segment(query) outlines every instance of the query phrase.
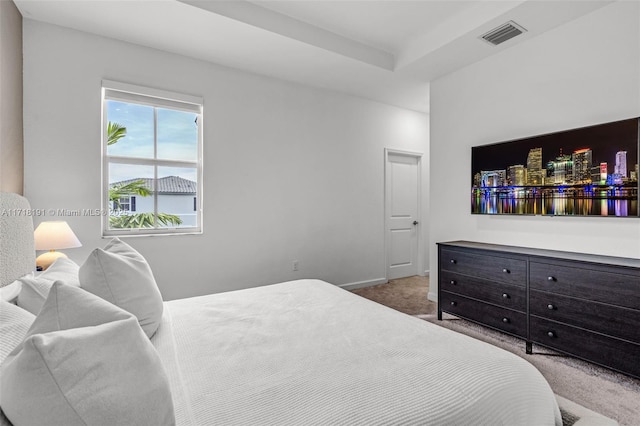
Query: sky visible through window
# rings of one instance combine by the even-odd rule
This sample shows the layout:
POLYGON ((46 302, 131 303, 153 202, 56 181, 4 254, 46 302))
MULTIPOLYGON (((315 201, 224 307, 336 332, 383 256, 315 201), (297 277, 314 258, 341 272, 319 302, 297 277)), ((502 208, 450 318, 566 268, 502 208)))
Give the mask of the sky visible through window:
MULTIPOLYGON (((126 136, 116 143, 107 147, 107 154, 111 156, 119 156, 150 159, 154 159, 154 107, 140 104, 107 100, 107 121, 119 124, 127 128, 126 136)), ((198 162, 198 127, 195 113, 157 107, 157 159, 166 160, 180 160, 198 162)), ((109 179, 110 183, 137 178, 153 178, 153 167, 111 163, 109 167, 109 179)), ((180 167, 158 167, 158 177, 177 176, 197 182, 197 169, 180 167)))

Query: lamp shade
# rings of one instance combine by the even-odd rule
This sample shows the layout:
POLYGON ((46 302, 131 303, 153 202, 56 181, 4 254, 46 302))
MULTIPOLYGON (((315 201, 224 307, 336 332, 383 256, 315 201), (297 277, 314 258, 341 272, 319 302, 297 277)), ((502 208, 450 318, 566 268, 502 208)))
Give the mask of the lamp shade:
POLYGON ((35 248, 37 250, 50 250, 72 248, 81 247, 82 245, 74 233, 69 226, 66 221, 47 221, 40 223, 34 232, 35 248))

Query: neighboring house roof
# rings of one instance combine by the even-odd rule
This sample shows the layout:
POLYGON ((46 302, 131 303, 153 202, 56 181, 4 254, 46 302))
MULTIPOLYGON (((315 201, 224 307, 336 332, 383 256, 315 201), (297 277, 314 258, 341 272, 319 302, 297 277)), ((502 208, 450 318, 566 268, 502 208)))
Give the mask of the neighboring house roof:
MULTIPOLYGON (((197 190, 197 186, 196 182, 176 176, 167 176, 156 180, 157 192, 160 194, 196 194, 197 190)), ((150 178, 135 178, 132 179, 116 182, 109 184, 112 188, 117 185, 125 185, 129 183, 141 180, 145 182, 145 186, 149 188, 153 188, 153 183, 154 179, 150 178)))

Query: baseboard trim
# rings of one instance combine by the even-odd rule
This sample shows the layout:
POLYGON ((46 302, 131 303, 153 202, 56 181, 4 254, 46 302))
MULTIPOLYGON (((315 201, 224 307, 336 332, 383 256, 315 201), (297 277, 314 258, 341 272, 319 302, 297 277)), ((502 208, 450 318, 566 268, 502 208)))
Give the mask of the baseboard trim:
POLYGON ((369 280, 356 282, 352 283, 348 283, 337 285, 340 287, 347 290, 353 290, 366 287, 387 283, 389 281, 385 278, 379 278, 377 279, 369 280))
POLYGON ((427 296, 428 300, 432 301, 437 303, 438 299, 437 297, 437 293, 435 292, 429 292, 427 296))
MULTIPOLYGON (((377 278, 379 279, 368 280, 350 283, 340 284, 338 286, 347 290, 353 290, 366 287, 382 284, 389 282, 388 278, 377 278)), ((433 301, 437 301, 437 296, 434 292, 433 294, 429 293, 428 298, 433 301)), ((423 276, 429 277, 429 270, 425 270, 423 276)))

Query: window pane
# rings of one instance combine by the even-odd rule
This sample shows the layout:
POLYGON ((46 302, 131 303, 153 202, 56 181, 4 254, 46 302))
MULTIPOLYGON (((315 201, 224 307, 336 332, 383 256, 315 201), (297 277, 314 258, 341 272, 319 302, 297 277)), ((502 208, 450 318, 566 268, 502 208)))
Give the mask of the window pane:
POLYGON ((108 202, 110 210, 109 229, 136 228, 149 228, 154 226, 154 207, 153 186, 154 167, 136 165, 109 163, 109 187, 108 202), (132 206, 135 199, 135 208, 132 206))
POLYGON ((197 114, 189 112, 157 108, 158 144, 158 158, 163 159, 197 161, 198 155, 198 131, 197 114))
POLYGON ((107 155, 118 156, 124 156, 142 158, 154 158, 154 107, 130 103, 108 100, 106 103, 107 123, 115 124, 125 128, 124 134, 121 138, 108 136, 107 155))
POLYGON ((166 218, 165 222, 159 220, 158 227, 193 227, 197 226, 197 213, 194 209, 194 198, 197 197, 197 168, 167 167, 158 167, 158 179, 157 183, 158 193, 158 205, 159 219, 166 218))

